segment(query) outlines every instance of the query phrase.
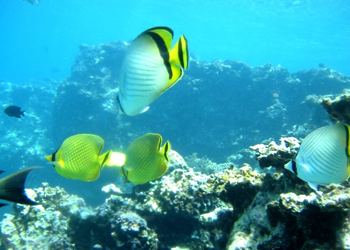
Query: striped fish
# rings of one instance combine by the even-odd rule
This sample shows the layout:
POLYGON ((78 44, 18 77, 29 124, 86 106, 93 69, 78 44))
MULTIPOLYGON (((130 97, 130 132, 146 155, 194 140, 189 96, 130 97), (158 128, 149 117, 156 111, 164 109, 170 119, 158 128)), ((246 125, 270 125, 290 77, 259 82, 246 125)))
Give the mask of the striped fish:
POLYGON ((285 166, 285 168, 293 172, 301 179, 308 182, 309 186, 315 190, 317 190, 319 185, 327 185, 331 183, 340 183, 346 180, 349 176, 350 172, 349 157, 350 153, 349 144, 349 126, 344 124, 335 125, 322 127, 310 133, 304 140, 296 156, 289 162, 285 166))
POLYGON ((183 34, 172 49, 170 50, 173 38, 173 31, 167 27, 154 27, 143 32, 132 42, 127 51, 121 68, 120 75, 119 90, 117 98, 122 112, 131 116, 135 116, 148 110, 150 104, 158 98, 162 94, 180 80, 188 66, 188 53, 187 40, 183 34))

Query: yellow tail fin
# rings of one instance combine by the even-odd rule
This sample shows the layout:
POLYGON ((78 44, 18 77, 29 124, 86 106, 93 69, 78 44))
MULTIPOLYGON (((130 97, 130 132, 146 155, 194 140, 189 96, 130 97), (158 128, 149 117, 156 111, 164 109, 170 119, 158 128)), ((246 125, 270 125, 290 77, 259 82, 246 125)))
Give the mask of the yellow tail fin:
POLYGON ((188 59, 189 61, 188 54, 188 44, 187 40, 184 35, 182 35, 175 45, 173 49, 169 52, 170 56, 170 62, 173 63, 174 63, 186 70, 187 70, 188 66, 188 59))
POLYGON ((160 150, 161 154, 163 155, 167 162, 171 162, 170 161, 168 154, 171 149, 171 145, 169 141, 166 141, 166 142, 160 150))
POLYGON ((118 152, 116 152, 110 151, 110 156, 107 162, 106 163, 107 166, 116 166, 120 167, 124 165, 126 158, 125 154, 118 152))

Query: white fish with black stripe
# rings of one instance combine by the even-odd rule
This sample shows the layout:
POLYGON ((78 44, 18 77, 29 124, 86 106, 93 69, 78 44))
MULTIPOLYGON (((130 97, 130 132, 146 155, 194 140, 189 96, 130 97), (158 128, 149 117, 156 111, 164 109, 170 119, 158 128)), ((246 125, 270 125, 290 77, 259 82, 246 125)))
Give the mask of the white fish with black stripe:
POLYGON ((348 179, 350 173, 349 158, 350 153, 349 144, 349 133, 350 129, 349 125, 342 124, 328 126, 322 127, 312 132, 304 139, 296 156, 289 162, 285 166, 285 168, 293 172, 301 179, 307 182, 311 188, 317 191, 319 185, 327 185, 331 183, 340 183, 348 179))
POLYGON ((150 104, 178 81, 180 80, 188 66, 188 51, 186 38, 182 35, 177 42, 172 50, 170 50, 173 38, 173 31, 167 27, 154 27, 143 32, 132 42, 127 51, 121 68, 120 75, 119 90, 117 99, 119 103, 122 112, 131 116, 135 116, 148 110, 150 104))

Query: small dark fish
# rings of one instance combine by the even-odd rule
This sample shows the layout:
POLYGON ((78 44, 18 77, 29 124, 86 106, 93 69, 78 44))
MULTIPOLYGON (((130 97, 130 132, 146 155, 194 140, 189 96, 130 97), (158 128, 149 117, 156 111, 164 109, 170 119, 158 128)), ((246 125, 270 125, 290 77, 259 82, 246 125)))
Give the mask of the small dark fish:
MULTIPOLYGON (((28 205, 37 205, 38 203, 28 198, 25 192, 25 188, 24 187, 27 176, 32 169, 41 168, 36 166, 34 167, 30 167, 16 172, 4 178, 0 179, 0 199, 1 199, 17 203, 28 205)), ((8 205, 4 203, 0 203, 0 207, 8 205)), ((0 174, 4 172, 5 171, 0 171, 0 174)))
POLYGON ((4 111, 4 113, 11 117, 21 118, 22 115, 24 118, 24 112, 26 111, 21 111, 21 108, 17 106, 11 106, 7 107, 4 111))

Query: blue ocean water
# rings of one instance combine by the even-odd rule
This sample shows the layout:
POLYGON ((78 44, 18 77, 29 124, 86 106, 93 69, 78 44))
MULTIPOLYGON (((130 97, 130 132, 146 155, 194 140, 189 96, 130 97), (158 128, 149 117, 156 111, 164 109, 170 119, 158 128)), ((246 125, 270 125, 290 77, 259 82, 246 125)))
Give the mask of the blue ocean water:
MULTIPOLYGON (((63 0, 58 2, 51 0, 41 0, 39 4, 32 4, 23 0, 0 0, 0 32, 1 36, 0 57, 0 80, 10 83, 11 96, 3 96, 3 105, 8 100, 23 106, 32 95, 30 87, 24 90, 15 90, 28 81, 35 85, 52 91, 52 95, 36 93, 50 105, 54 99, 55 89, 59 82, 70 76, 72 66, 81 44, 94 45, 120 40, 129 41, 141 32, 151 27, 162 25, 171 27, 175 32, 175 40, 183 33, 187 37, 191 54, 200 60, 211 62, 215 59, 226 60, 240 60, 253 67, 270 63, 281 66, 291 72, 318 67, 320 62, 329 67, 346 75, 350 74, 349 63, 350 53, 348 45, 350 44, 350 3, 344 0, 334 1, 219 1, 145 1, 119 1, 63 0)), ((40 115, 53 113, 46 106, 24 107, 28 114, 35 114, 19 121, 3 116, 1 117, 3 143, 1 160, 6 163, 5 170, 12 171, 30 164, 22 156, 31 152, 32 148, 22 148, 22 141, 15 144, 6 144, 7 140, 24 137, 32 145, 37 145, 33 154, 37 154, 35 164, 48 166, 43 157, 57 149, 57 145, 51 141, 52 120, 39 119, 40 115), (41 129, 25 132, 26 122, 41 129)), ((39 174, 28 180, 30 185, 35 186, 44 180, 50 182, 51 186, 58 185, 67 188, 69 192, 77 193, 95 205, 103 202, 104 197, 99 196, 101 187, 114 181, 116 177, 109 168, 103 171, 107 173, 97 181, 92 183, 73 182, 58 175, 50 168, 43 168, 39 174)), ((174 141, 174 148, 183 154, 187 154, 182 143, 175 140, 177 135, 171 133, 177 125, 163 127, 163 131, 158 131, 174 141)), ((239 138, 239 134, 251 130, 250 126, 238 127, 232 117, 229 121, 235 129, 230 136, 239 138)), ((198 123, 204 131, 209 126, 221 126, 217 120, 209 124, 198 123)), ((202 148, 193 148, 200 156, 207 155, 208 150, 201 153, 202 148)), ((216 135, 207 135, 205 143, 209 144, 216 135)), ((288 93, 280 94, 282 103, 288 99, 288 93)), ((155 106, 149 112, 154 114, 161 105, 155 106)), ((181 84, 172 93, 181 92, 181 84)), ((222 116, 226 116, 224 107, 218 108, 223 111, 222 116)), ((237 109, 246 110, 245 106, 237 106, 237 109)), ((144 122, 147 118, 140 117, 138 121, 144 122)), ((218 159, 225 158, 224 154, 220 156, 214 155, 218 159)), ((273 106, 274 100, 265 101, 273 106)), ((159 117, 168 115, 163 111, 159 117)), ((166 103, 166 98, 158 103, 166 103)), ((231 91, 240 92, 239 88, 231 91)), ((183 129, 188 125, 183 123, 183 129)), ((266 140, 271 135, 266 134, 266 140)), ((219 148, 224 146, 214 145, 219 148)), ((215 96, 219 100, 223 98, 215 96)), ((185 112, 189 111, 182 107, 185 112)))
POLYGON ((101 1, 85 0, 63 0, 58 2, 53 0, 41 0, 37 6, 23 0, 2 1, 0 3, 0 32, 1 36, 0 57, 0 79, 17 82, 33 79, 39 80, 48 78, 60 80, 69 76, 71 66, 81 44, 93 45, 118 40, 130 40, 147 28, 160 25, 164 25, 174 28, 176 37, 185 33, 189 41, 190 51, 201 60, 227 59, 244 61, 251 66, 258 66, 269 62, 286 68, 291 72, 316 67, 320 62, 344 74, 350 74, 349 65, 350 51, 348 46, 350 38, 350 5, 348 0, 304 0, 296 1, 292 0, 274 1, 266 0, 230 1, 201 1, 197 0, 183 1, 125 1, 105 0, 101 1))

